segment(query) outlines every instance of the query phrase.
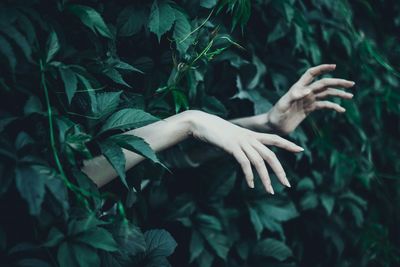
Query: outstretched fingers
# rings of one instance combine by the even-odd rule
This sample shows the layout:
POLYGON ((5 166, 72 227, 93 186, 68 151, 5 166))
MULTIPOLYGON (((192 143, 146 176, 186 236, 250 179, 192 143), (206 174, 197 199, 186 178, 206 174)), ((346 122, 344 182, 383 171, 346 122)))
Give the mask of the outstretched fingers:
POLYGON ((232 153, 235 158, 241 167, 242 170, 245 176, 246 181, 248 185, 250 188, 254 188, 254 176, 252 171, 251 164, 249 160, 246 155, 239 146, 238 146, 232 153))
POLYGON ((308 69, 301 77, 298 82, 304 86, 309 84, 318 76, 328 72, 332 71, 336 68, 336 64, 321 64, 323 65, 316 66, 308 69))
POLYGON ((270 166, 275 173, 279 181, 284 185, 288 187, 291 187, 284 170, 283 167, 277 157, 275 153, 259 142, 257 141, 256 141, 252 144, 255 149, 270 166))
POLYGON ((353 86, 354 86, 355 82, 343 79, 333 78, 324 78, 315 82, 310 85, 310 89, 316 93, 320 92, 329 87, 338 87, 349 88, 353 86))
POLYGON ((267 168, 263 159, 258 151, 248 143, 244 143, 243 145, 242 143, 242 148, 245 153, 250 161, 257 171, 264 186, 267 192, 271 193, 269 194, 274 194, 274 190, 273 190, 267 168))
POLYGON ((345 99, 349 99, 353 98, 354 95, 351 93, 345 92, 345 91, 333 88, 327 88, 327 89, 315 95, 316 99, 320 99, 328 97, 337 97, 345 99))
POLYGON ((317 101, 315 104, 314 108, 317 110, 320 109, 331 109, 336 111, 340 113, 342 113, 346 111, 343 107, 336 103, 328 101, 317 101))
POLYGON ((288 140, 277 135, 273 134, 268 134, 258 133, 257 138, 258 141, 265 145, 272 145, 287 150, 291 152, 301 152, 305 150, 303 148, 288 140))

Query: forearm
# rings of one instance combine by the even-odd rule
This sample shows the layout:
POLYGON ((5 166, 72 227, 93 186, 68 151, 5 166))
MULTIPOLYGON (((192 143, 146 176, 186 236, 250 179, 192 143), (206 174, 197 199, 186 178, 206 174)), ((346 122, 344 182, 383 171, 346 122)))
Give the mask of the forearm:
POLYGON ((238 118, 230 120, 230 122, 245 128, 259 132, 266 132, 271 133, 275 132, 274 128, 271 124, 269 120, 269 112, 261 114, 247 117, 238 118))
MULTIPOLYGON (((190 131, 192 120, 192 113, 189 111, 175 115, 163 120, 127 132, 124 134, 131 134, 143 138, 151 147, 154 151, 158 152, 170 147, 182 141, 191 135, 190 131)), ((99 156, 85 162, 82 171, 100 187, 114 179, 117 175, 114 169, 106 159, 104 156, 99 156)), ((123 149, 126 160, 125 169, 128 170, 143 160, 143 157, 133 152, 123 149)))

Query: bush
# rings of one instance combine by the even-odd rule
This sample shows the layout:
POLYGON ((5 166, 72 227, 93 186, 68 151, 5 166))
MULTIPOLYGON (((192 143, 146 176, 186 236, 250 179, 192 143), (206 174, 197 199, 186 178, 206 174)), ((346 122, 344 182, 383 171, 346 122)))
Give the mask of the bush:
POLYGON ((0 266, 170 266, 200 266, 398 266, 400 262, 400 214, 396 204, 400 201, 398 152, 399 148, 399 54, 400 4, 394 1, 351 1, 261 0, 133 1, 2 1, 0 8, 1 109, 0 114, 0 266), (297 158, 278 152, 293 184, 293 189, 285 190, 277 184, 276 196, 267 196, 260 185, 253 190, 247 188, 238 165, 226 156, 207 162, 194 170, 180 155, 205 149, 205 145, 187 142, 157 157, 145 142, 137 137, 123 138, 118 134, 125 130, 142 126, 186 109, 199 109, 227 118, 266 112, 306 68, 322 63, 337 63, 336 76, 352 79, 357 83, 354 101, 341 103, 347 110, 345 115, 320 112, 309 119, 289 137, 307 149, 297 158), (81 161, 104 154, 116 170, 120 179, 100 190, 80 171, 81 161), (125 174, 121 146, 140 153, 149 159, 125 174), (164 168, 170 166, 172 173, 164 168))

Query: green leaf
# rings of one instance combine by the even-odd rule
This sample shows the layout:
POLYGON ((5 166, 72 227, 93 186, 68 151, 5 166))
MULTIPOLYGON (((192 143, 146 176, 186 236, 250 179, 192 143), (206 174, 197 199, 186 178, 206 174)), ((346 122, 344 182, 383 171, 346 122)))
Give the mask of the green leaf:
POLYGON ((58 247, 57 257, 58 263, 60 266, 61 267, 79 267, 78 263, 75 258, 73 247, 73 245, 66 242, 63 242, 59 248, 58 247))
POLYGON ((308 192, 301 198, 300 202, 300 206, 301 206, 303 210, 313 209, 317 207, 318 205, 318 196, 313 192, 308 192))
POLYGON ((43 109, 40 99, 37 96, 33 95, 31 96, 30 96, 25 104, 24 109, 24 114, 27 115, 34 113, 40 113, 43 109))
POLYGON ((131 135, 115 135, 110 138, 110 139, 121 147, 139 154, 143 156, 144 157, 149 159, 155 163, 159 163, 160 162, 155 153, 151 148, 149 144, 145 142, 145 140, 139 137, 131 135))
POLYGON ((49 36, 48 40, 47 41, 47 50, 46 59, 46 63, 49 63, 54 57, 60 49, 60 47, 57 35, 55 32, 56 31, 52 31, 49 36))
POLYGON ((19 192, 22 198, 26 200, 29 208, 29 213, 32 215, 38 215, 41 210, 41 206, 44 199, 45 193, 45 178, 43 174, 38 172, 37 171, 34 166, 23 164, 19 164, 15 170, 16 181, 16 185, 19 192))
POLYGON ((62 68, 58 68, 62 80, 64 84, 66 95, 67 95, 68 103, 71 104, 71 102, 77 90, 78 80, 76 74, 70 68, 66 67, 60 67, 62 68))
POLYGON ((204 241, 200 234, 195 230, 192 231, 192 232, 190 244, 190 258, 189 262, 192 263, 195 259, 199 257, 201 253, 204 249, 204 241))
POLYGON ((172 95, 174 100, 175 108, 175 112, 178 113, 182 108, 186 110, 189 109, 189 105, 188 100, 186 96, 181 90, 175 89, 173 90, 172 91, 172 95))
POLYGON ((167 257, 171 255, 174 251, 177 245, 177 244, 173 237, 167 231, 160 229, 153 230, 145 231, 144 235, 146 243, 146 252, 147 256, 151 258, 158 257, 167 257))
POLYGON ((253 251, 254 256, 265 258, 266 257, 271 257, 276 259, 280 261, 283 261, 293 256, 291 249, 284 243, 281 241, 275 239, 269 238, 268 238, 258 242, 253 251))
POLYGON ((150 114, 142 110, 130 108, 126 108, 119 111, 110 116, 104 124, 101 129, 99 134, 105 132, 105 131, 121 129, 123 130, 141 127, 154 122, 158 121, 158 119, 150 114))
POLYGON ((125 167, 126 161, 125 156, 122 150, 118 145, 113 142, 109 141, 105 141, 99 144, 102 153, 115 170, 116 172, 119 176, 123 184, 128 188, 128 183, 127 185, 126 178, 125 167))
POLYGON ((104 69, 103 73, 112 80, 116 83, 126 86, 130 88, 131 88, 131 86, 125 82, 121 74, 117 69, 113 68, 110 68, 105 70, 104 69))
POLYGON ((251 222, 252 222, 254 229, 256 233, 257 239, 259 239, 263 230, 263 225, 261 220, 256 210, 254 209, 250 206, 248 206, 249 213, 251 222))
POLYGON ((52 266, 48 263, 42 260, 31 258, 27 258, 29 259, 25 259, 19 260, 16 264, 16 266, 21 267, 50 267, 52 266))
POLYGON ((8 41, 1 35, 0 36, 0 53, 2 53, 7 59, 9 63, 12 72, 14 74, 17 63, 17 58, 12 47, 8 41))
POLYGON ((127 37, 131 36, 139 32, 143 27, 147 21, 148 16, 148 12, 143 8, 141 8, 137 6, 128 6, 121 11, 117 19, 118 31, 118 35, 122 36, 127 37))
POLYGON ((65 235, 60 231, 57 228, 53 227, 52 227, 48 235, 48 237, 46 241, 43 245, 43 246, 48 247, 53 247, 59 244, 65 237, 65 235))
POLYGON ((32 48, 27 39, 22 33, 17 30, 18 29, 13 26, 9 25, 5 27, 0 27, 0 32, 2 32, 15 42, 15 43, 21 50, 26 58, 31 61, 33 59, 31 58, 32 52, 32 48))
POLYGON ((122 91, 117 91, 119 92, 105 92, 96 94, 97 103, 96 107, 94 111, 94 115, 101 118, 102 117, 108 115, 116 110, 120 102, 120 97, 122 93, 122 91))
POLYGON ((220 221, 214 216, 205 214, 198 214, 196 218, 196 225, 198 225, 198 231, 202 234, 204 238, 215 252, 221 259, 226 260, 231 245, 230 243, 230 239, 224 234, 222 225, 220 221))
POLYGON ((194 39, 193 35, 191 34, 192 28, 191 30, 191 25, 187 17, 187 15, 180 11, 176 10, 175 11, 175 15, 176 19, 174 28, 173 37, 175 41, 176 45, 176 47, 182 57, 183 57, 186 52, 191 44, 193 43, 194 39))
POLYGON ((150 13, 149 22, 148 26, 150 31, 156 34, 160 43, 160 39, 161 41, 161 36, 171 29, 175 21, 175 13, 173 8, 165 1, 159 1, 155 0, 152 5, 150 13))
POLYGON ((73 249, 74 255, 80 267, 87 267, 100 266, 100 259, 98 255, 98 251, 89 247, 85 245, 75 245, 75 243, 72 247, 73 249))
POLYGON ((72 13, 78 17, 79 17, 83 24, 84 24, 94 32, 99 34, 110 39, 114 38, 113 37, 110 31, 100 14, 94 9, 90 7, 82 5, 74 4, 70 5, 69 5, 67 9, 72 13))
POLYGON ((200 6, 205 7, 203 8, 207 8, 209 9, 215 7, 217 3, 217 0, 201 0, 200 2, 200 6))
POLYGON ((325 194, 321 194, 320 197, 321 203, 325 209, 328 215, 331 215, 334 207, 335 202, 335 198, 333 196, 325 194))
POLYGON ((118 250, 118 246, 113 237, 111 233, 105 229, 100 227, 95 227, 78 235, 74 240, 84 243, 94 248, 100 249, 106 251, 113 252, 118 250))

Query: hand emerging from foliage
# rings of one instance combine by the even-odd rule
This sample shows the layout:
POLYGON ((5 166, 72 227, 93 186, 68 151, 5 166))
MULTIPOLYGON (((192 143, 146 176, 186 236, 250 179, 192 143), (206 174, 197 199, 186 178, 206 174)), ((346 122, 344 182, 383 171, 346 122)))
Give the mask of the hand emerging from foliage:
POLYGON ((345 109, 339 105, 330 101, 324 100, 328 97, 337 97, 345 99, 351 99, 353 94, 338 89, 335 87, 344 88, 351 88, 355 83, 347 80, 334 78, 324 78, 313 82, 320 75, 334 70, 337 65, 329 64, 324 64, 308 69, 302 76, 276 104, 267 114, 263 114, 252 117, 255 125, 251 128, 264 131, 273 130, 285 134, 289 134, 313 111, 321 109, 331 109, 341 113, 345 112, 345 109))
POLYGON ((304 150, 295 144, 287 140, 276 135, 255 132, 238 126, 216 116, 199 111, 188 111, 191 115, 191 125, 189 130, 194 137, 214 145, 233 155, 240 165, 245 175, 249 187, 254 188, 254 178, 252 170, 252 166, 256 169, 268 193, 274 194, 270 179, 265 162, 265 160, 276 174, 280 182, 284 185, 290 187, 290 185, 283 168, 276 156, 266 145, 276 146, 292 152, 300 152, 304 150))

